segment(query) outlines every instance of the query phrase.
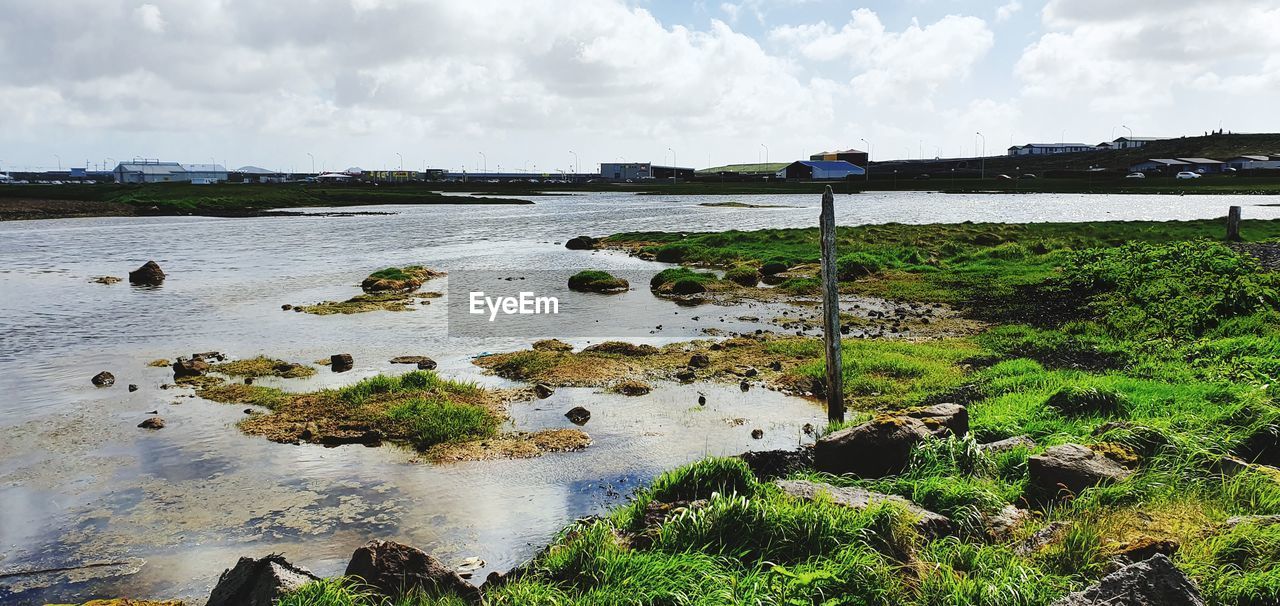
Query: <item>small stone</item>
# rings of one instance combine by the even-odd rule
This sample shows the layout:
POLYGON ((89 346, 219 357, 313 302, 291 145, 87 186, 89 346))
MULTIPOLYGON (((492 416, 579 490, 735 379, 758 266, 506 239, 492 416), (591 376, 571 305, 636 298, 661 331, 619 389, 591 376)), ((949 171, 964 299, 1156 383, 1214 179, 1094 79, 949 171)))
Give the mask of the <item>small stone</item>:
POLYGON ((165 421, 159 417, 150 417, 139 424, 138 427, 141 428, 156 430, 161 429, 165 427, 165 421))
POLYGON ((333 354, 330 358, 332 372, 345 372, 351 370, 354 364, 352 354, 343 353, 341 354, 333 354))
POLYGON ((113 374, 107 371, 103 371, 93 376, 91 380, 92 384, 98 387, 109 387, 114 384, 115 378, 113 374))
POLYGON ((691 356, 687 365, 691 368, 707 368, 710 364, 709 358, 706 354, 698 353, 691 356))
POLYGON ((764 433, 762 429, 757 428, 752 430, 751 437, 758 440, 764 438, 764 433))
POLYGON ((281 310, 287 311, 292 310, 294 306, 290 304, 285 304, 281 305, 281 310))
POLYGON ((534 394, 540 399, 546 399, 555 393, 553 388, 549 385, 545 383, 538 383, 534 385, 534 394))
POLYGON ((700 393, 697 400, 699 405, 704 406, 706 405, 707 401, 706 396, 701 394, 700 393))
POLYGON ((166 276, 157 263, 153 261, 148 261, 136 270, 129 272, 128 277, 131 284, 156 286, 162 284, 166 276))
POLYGON ((577 406, 568 411, 565 415, 571 422, 577 425, 583 425, 591 419, 591 412, 581 406, 577 406))
POLYGON ((138 390, 138 386, 135 384, 129 384, 127 388, 129 392, 135 392, 138 390))

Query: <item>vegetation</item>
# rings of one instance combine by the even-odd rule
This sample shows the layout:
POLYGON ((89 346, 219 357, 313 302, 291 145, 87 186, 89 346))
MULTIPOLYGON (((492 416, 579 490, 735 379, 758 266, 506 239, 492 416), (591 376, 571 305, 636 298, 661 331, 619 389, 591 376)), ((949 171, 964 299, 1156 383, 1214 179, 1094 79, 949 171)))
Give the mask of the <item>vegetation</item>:
POLYGON ((214 364, 211 368, 214 372, 235 377, 249 377, 253 378, 271 376, 285 378, 304 378, 314 375, 316 371, 313 367, 301 364, 287 362, 263 356, 242 360, 238 360, 214 364))
POLYGON ((575 274, 568 279, 568 288, 577 291, 606 293, 624 291, 629 288, 629 284, 626 280, 618 278, 602 270, 585 270, 575 274))
POLYGON ((374 272, 362 281, 361 286, 366 293, 383 293, 390 292, 407 293, 417 290, 424 282, 444 275, 444 273, 432 270, 420 265, 410 265, 402 268, 398 267, 390 267, 374 272))

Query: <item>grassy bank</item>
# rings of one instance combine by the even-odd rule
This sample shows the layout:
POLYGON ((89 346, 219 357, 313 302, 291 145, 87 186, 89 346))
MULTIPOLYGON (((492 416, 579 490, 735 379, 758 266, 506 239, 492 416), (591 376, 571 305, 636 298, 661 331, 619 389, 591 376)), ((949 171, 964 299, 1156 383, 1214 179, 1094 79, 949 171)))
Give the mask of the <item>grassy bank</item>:
MULTIPOLYGON (((843 251, 861 253, 847 287, 957 302, 969 312, 1003 319, 973 337, 911 342, 872 339, 845 341, 843 375, 851 422, 914 405, 955 401, 969 407, 970 435, 923 441, 902 473, 876 479, 795 471, 792 476, 897 495, 951 519, 953 531, 944 536, 922 535, 912 514, 891 502, 854 511, 829 500, 794 499, 735 459, 711 458, 667 473, 607 517, 575 523, 518 573, 487 588, 486 603, 507 605, 740 604, 854 604, 1042 606, 1097 581, 1120 561, 1160 550, 1197 583, 1209 604, 1236 606, 1280 604, 1280 517, 1280 457, 1280 414, 1274 386, 1280 379, 1280 277, 1250 256, 1209 238, 1220 231, 1217 222, 997 226, 879 226, 843 231, 843 251), (1133 472, 1130 478, 1070 493, 1039 495, 1028 483, 1028 459, 1051 446, 1080 443, 1133 472), (1013 505, 1028 515, 1010 534, 993 535, 988 520, 1013 505), (1029 441, 1000 452, 977 445, 1020 435, 1029 441)), ((692 235, 622 234, 608 240, 647 254, 680 243, 684 263, 757 264, 812 262, 813 232, 774 231, 692 235)), ((490 360, 540 380, 575 364, 590 369, 673 355, 664 348, 572 353, 550 344, 490 360)), ((812 338, 743 339, 748 358, 788 360, 779 374, 798 378, 823 376, 820 344, 812 338)), ((375 604, 349 581, 340 579, 310 586, 295 603, 375 604)), ((733 367, 732 339, 712 352, 705 373, 733 367)), ((1280 223, 1252 222, 1245 231, 1254 240, 1280 237, 1280 223)), ((412 596, 398 604, 455 604, 453 597, 412 596)))

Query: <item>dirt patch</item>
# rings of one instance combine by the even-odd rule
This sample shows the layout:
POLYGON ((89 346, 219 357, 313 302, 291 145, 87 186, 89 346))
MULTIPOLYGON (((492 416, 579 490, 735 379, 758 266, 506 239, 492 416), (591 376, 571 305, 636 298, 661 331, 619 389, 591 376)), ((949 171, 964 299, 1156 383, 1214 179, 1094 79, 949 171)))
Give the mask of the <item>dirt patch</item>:
POLYGON ((255 378, 259 377, 302 378, 310 377, 316 373, 315 369, 306 365, 288 362, 263 356, 253 358, 226 362, 215 364, 211 367, 211 371, 230 376, 255 378))
POLYGON ((380 292, 371 294, 361 294, 344 301, 324 301, 311 305, 288 306, 292 311, 317 315, 350 314, 377 311, 413 311, 420 305, 430 304, 430 299, 442 297, 442 293, 436 292, 414 293, 392 292, 380 292))
POLYGON ((135 208, 127 204, 122 203, 78 200, 9 199, 2 199, 0 203, 0 221, 113 216, 134 216, 138 214, 135 208))
POLYGON ((1244 253, 1254 257, 1266 270, 1274 272, 1280 269, 1280 243, 1236 243, 1228 245, 1238 252, 1244 253))
POLYGON ((579 429, 552 429, 530 433, 508 434, 488 440, 441 444, 430 449, 426 454, 433 462, 453 462, 504 459, 534 458, 547 453, 580 451, 591 444, 591 437, 579 429))

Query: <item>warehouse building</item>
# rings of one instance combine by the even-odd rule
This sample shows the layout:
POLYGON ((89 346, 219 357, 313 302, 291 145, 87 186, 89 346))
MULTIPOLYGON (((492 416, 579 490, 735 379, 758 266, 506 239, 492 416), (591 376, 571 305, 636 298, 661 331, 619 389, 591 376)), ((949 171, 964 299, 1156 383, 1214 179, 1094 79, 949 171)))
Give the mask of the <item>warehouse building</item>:
POLYGON ((791 180, 838 180, 845 179, 851 176, 861 176, 865 175, 866 170, 849 162, 841 160, 842 161, 797 161, 776 172, 776 177, 791 180))
POLYGON ((620 181, 652 179, 670 179, 674 177, 685 179, 693 179, 696 170, 688 167, 680 167, 653 165, 647 162, 639 163, 632 163, 601 163, 600 168, 600 176, 605 179, 615 181, 620 181))
POLYGON ((1164 174, 1173 174, 1177 172, 1189 170, 1192 168, 1190 164, 1181 160, 1169 158, 1156 158, 1132 165, 1128 168, 1130 172, 1154 172, 1164 174))
POLYGON ((808 160, 816 162, 829 161, 844 161, 864 168, 868 165, 869 159, 868 153, 857 149, 849 149, 840 151, 823 152, 811 155, 808 160))
POLYGON ((133 184, 189 181, 186 171, 180 164, 173 162, 161 162, 157 160, 136 160, 132 161, 119 163, 113 172, 113 177, 117 183, 133 184))

